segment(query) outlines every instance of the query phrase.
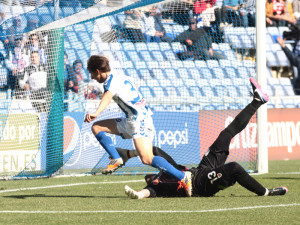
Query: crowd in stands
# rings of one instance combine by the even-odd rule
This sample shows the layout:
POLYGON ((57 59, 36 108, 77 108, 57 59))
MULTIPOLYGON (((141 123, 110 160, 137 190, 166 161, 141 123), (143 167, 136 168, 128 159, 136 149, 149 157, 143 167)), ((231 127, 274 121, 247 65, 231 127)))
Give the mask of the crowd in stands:
MULTIPOLYGON (((118 37, 130 42, 164 42, 168 43, 179 42, 185 46, 185 50, 177 53, 177 60, 218 60, 227 58, 222 53, 215 51, 212 46, 213 42, 219 43, 223 42, 223 30, 227 27, 255 27, 255 0, 182 0, 179 5, 178 2, 163 4, 137 9, 128 10, 124 12, 124 19, 121 26, 114 27, 118 37), (166 20, 173 24, 179 24, 188 28, 174 37, 163 26, 166 20)), ((43 99, 47 91, 48 74, 50 69, 47 65, 49 58, 47 50, 47 33, 37 32, 27 35, 26 33, 35 29, 41 25, 38 17, 31 16, 24 22, 21 17, 14 17, 11 26, 7 27, 3 25, 6 18, 6 10, 5 5, 0 5, 0 62, 2 67, 8 70, 8 85, 0 88, 8 88, 14 91, 16 98, 43 99)), ((69 93, 81 95, 86 99, 99 99, 100 91, 89 84, 89 79, 84 71, 83 62, 79 58, 70 63, 66 52, 64 58, 64 89, 67 97, 69 93)), ((300 35, 300 0, 265 0, 266 10, 266 26, 292 26, 300 35)), ((292 51, 286 48, 284 40, 279 38, 278 42, 291 61, 291 64, 299 68, 300 62, 300 46, 297 35, 294 35, 295 45, 292 51)), ((93 1, 64 1, 60 0, 60 7, 79 7, 91 5, 93 1)), ((29 1, 20 1, 20 5, 33 4, 38 5, 53 4, 52 0, 29 1)), ((33 105, 38 111, 44 111, 45 106, 40 103, 33 105)), ((295 79, 295 87, 300 88, 300 79, 295 79)))

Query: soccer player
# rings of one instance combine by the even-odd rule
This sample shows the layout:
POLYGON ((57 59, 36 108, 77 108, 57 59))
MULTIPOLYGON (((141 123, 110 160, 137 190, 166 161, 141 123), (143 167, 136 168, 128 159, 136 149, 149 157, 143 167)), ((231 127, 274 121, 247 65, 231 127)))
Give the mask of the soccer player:
POLYGON ((153 155, 152 144, 152 139, 154 132, 154 127, 152 119, 152 113, 147 105, 145 100, 132 81, 128 76, 116 74, 112 74, 110 69, 109 60, 105 57, 96 55, 92 55, 89 59, 87 69, 91 74, 91 78, 102 84, 103 82, 104 90, 104 95, 95 113, 86 114, 85 122, 90 122, 96 119, 110 103, 112 99, 117 103, 126 116, 126 118, 108 119, 95 122, 92 126, 92 131, 99 142, 112 158, 109 164, 102 172, 104 174, 112 173, 124 164, 123 160, 113 144, 112 139, 105 134, 107 133, 118 135, 125 139, 133 139, 135 148, 143 163, 165 171, 178 180, 188 196, 191 196, 191 172, 183 172, 173 167, 167 160, 162 157, 153 155))
MULTIPOLYGON (((242 186, 250 191, 255 193, 260 196, 267 195, 265 196, 282 195, 287 194, 287 188, 283 187, 268 189, 264 187, 252 177, 236 162, 232 162, 225 164, 225 162, 229 154, 229 146, 232 138, 246 127, 250 119, 254 115, 258 108, 269 100, 268 96, 262 90, 257 82, 252 78, 249 79, 253 90, 253 101, 243 109, 235 118, 230 125, 221 132, 216 140, 210 147, 207 153, 203 156, 202 160, 197 168, 192 168, 192 181, 193 189, 192 196, 203 196, 207 197, 212 196, 221 190, 234 185, 237 181, 242 186)), ((173 197, 186 196, 186 194, 177 188, 182 185, 163 172, 161 172, 157 175, 149 175, 145 177, 145 179, 148 185, 142 190, 138 192, 125 185, 125 192, 130 198, 137 199, 152 197, 173 197)), ((184 171, 188 169, 175 163, 176 162, 168 155, 159 148, 154 147, 154 155, 160 155, 164 157, 175 167, 184 171)), ((134 151, 119 149, 118 150, 126 162, 131 156, 134 156, 134 151)))

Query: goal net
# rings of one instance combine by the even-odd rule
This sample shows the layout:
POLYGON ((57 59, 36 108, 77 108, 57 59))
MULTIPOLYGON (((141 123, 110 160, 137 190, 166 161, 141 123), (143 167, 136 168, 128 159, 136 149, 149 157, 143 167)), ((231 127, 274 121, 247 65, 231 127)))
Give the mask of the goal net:
MULTIPOLYGON (((65 5, 55 1, 26 12, 24 5, 22 14, 16 13, 1 25, 1 56, 0 129, 0 176, 25 177, 49 176, 56 174, 98 174, 109 162, 109 157, 91 132, 91 124, 84 122, 85 113, 96 111, 103 94, 103 86, 92 80, 87 70, 87 60, 91 55, 100 54, 109 58, 113 72, 132 77, 153 112, 155 131, 153 145, 161 148, 174 158, 176 162, 190 167, 198 165, 202 157, 219 134, 251 100, 249 96, 250 87, 249 78, 256 76, 255 59, 255 28, 249 17, 242 16, 250 14, 250 8, 241 8, 236 11, 227 11, 221 6, 203 1, 193 4, 187 1, 127 1, 107 0, 88 5, 65 5)), ((249 172, 257 172, 257 140, 256 115, 245 129, 232 140, 228 161, 237 161, 249 172)), ((156 172, 154 168, 143 165, 138 157, 129 160, 124 167, 118 170, 117 174, 132 174, 156 172)), ((113 101, 109 106, 96 120, 101 120, 125 116, 113 101)), ((110 135, 117 148, 134 149, 132 140, 124 140, 118 136, 110 135)), ((10 6, 10 11, 14 12, 15 6, 10 6)))

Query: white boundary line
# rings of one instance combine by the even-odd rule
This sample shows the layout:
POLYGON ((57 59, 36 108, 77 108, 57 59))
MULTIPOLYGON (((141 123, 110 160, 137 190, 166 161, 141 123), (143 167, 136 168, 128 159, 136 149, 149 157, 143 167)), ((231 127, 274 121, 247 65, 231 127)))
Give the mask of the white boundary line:
POLYGON ((268 208, 283 207, 287 207, 300 206, 300 203, 294 203, 292 204, 268 205, 256 206, 243 207, 233 208, 222 208, 218 209, 200 210, 196 210, 192 211, 188 210, 149 210, 150 211, 144 210, 105 210, 85 211, 10 211, 8 210, 4 211, 0 211, 0 213, 4 213, 25 214, 70 214, 75 213, 79 214, 88 213, 200 213, 215 212, 236 211, 242 210, 257 209, 268 208))
POLYGON ((128 183, 145 182, 145 180, 129 180, 125 181, 120 181, 102 182, 97 182, 79 183, 68 184, 56 185, 49 186, 35 187, 24 188, 14 189, 2 190, 1 189, 0 194, 3 193, 14 192, 23 191, 34 190, 43 189, 56 188, 67 187, 76 186, 85 185, 102 184, 111 184, 128 183))

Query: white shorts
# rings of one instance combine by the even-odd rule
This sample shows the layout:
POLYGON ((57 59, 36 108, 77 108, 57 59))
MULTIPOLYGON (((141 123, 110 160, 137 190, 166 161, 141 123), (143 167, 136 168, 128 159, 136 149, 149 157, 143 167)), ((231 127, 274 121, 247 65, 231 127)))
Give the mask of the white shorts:
POLYGON ((120 136, 124 139, 134 139, 142 137, 150 137, 152 141, 155 131, 152 118, 150 116, 146 118, 145 119, 145 120, 138 121, 134 121, 127 118, 119 118, 115 119, 115 120, 117 124, 117 128, 120 134, 120 136))

